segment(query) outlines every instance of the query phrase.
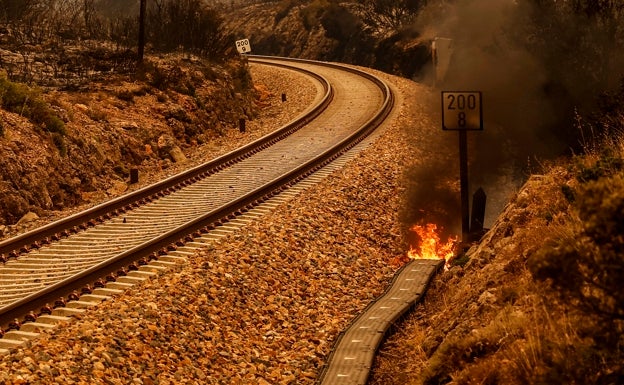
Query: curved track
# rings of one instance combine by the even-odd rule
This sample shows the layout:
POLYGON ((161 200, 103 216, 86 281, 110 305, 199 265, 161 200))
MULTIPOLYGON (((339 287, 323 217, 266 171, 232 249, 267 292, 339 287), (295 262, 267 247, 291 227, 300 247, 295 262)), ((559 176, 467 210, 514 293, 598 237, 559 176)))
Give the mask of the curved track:
MULTIPOLYGON (((7 334, 0 341, 0 352, 20 345, 69 315, 78 314, 86 307, 122 290, 182 258, 188 250, 241 225, 272 205, 271 197, 291 195, 286 189, 297 190, 310 183, 306 178, 335 160, 367 137, 388 116, 393 104, 393 96, 388 86, 374 76, 346 67, 333 64, 261 57, 252 57, 254 63, 280 66, 303 72, 312 77, 319 92, 315 104, 292 123, 249 145, 156 184, 20 236, 0 243, 0 305, 0 334, 7 334)), ((398 273, 386 293, 373 302, 339 337, 316 383, 323 384, 365 384, 376 351, 385 333, 397 319, 419 300, 432 276, 442 266, 440 261, 419 260, 411 262, 398 273)))
MULTIPOLYGON (((5 330, 18 329, 20 324, 32 322, 55 307, 62 307, 69 300, 86 302, 97 299, 102 292, 120 290, 151 261, 153 268, 169 264, 169 260, 156 261, 161 256, 212 231, 296 183, 338 157, 373 131, 385 118, 392 107, 392 94, 384 83, 372 76, 346 67, 311 62, 255 57, 253 61, 260 64, 287 66, 314 77, 322 95, 315 106, 294 122, 251 144, 179 175, 18 237, 0 243, 0 259, 5 262, 0 266, 0 327, 5 330)), ((67 310, 57 309, 54 314, 72 314, 69 304, 67 310)))

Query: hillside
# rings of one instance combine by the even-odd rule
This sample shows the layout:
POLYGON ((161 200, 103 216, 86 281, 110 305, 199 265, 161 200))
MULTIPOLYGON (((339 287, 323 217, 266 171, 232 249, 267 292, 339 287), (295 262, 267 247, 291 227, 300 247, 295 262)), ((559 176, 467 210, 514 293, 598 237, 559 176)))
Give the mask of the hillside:
POLYGON ((247 5, 243 4, 233 5, 224 11, 225 24, 229 32, 237 38, 249 38, 254 54, 282 56, 347 63, 378 69, 385 72, 410 78, 424 78, 431 63, 430 40, 421 38, 420 34, 409 29, 401 32, 384 35, 375 34, 365 22, 361 3, 352 1, 337 2, 324 0, 307 1, 286 0, 282 1, 257 1, 247 5))
POLYGON ((130 168, 139 168, 143 180, 152 172, 169 168, 174 164, 184 162, 187 153, 201 144, 213 143, 237 128, 239 118, 253 119, 258 110, 257 103, 262 93, 254 91, 246 63, 239 59, 221 65, 198 60, 186 60, 180 56, 150 58, 150 66, 144 75, 109 75, 76 91, 51 89, 44 92, 9 81, 5 76, 0 78, 0 86, 4 95, 6 109, 0 110, 2 124, 0 170, 0 218, 5 226, 15 224, 25 213, 32 212, 42 216, 46 211, 56 211, 118 195, 126 189, 130 168), (28 116, 19 108, 13 112, 6 110, 9 97, 29 106, 35 102, 50 106, 41 115, 53 114, 61 121, 58 133, 38 122, 33 112, 28 116))
POLYGON ((398 326, 378 354, 370 384, 620 384, 624 378, 622 338, 624 330, 623 303, 621 291, 624 213, 624 143, 621 139, 598 152, 547 166, 542 175, 533 175, 511 200, 488 233, 464 255, 458 256, 430 287, 422 304, 398 326))

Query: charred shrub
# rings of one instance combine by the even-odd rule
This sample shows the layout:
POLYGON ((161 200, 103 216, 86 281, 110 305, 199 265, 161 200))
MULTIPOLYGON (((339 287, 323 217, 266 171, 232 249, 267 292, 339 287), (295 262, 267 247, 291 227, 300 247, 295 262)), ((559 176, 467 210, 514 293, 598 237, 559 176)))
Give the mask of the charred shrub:
POLYGON ((326 8, 321 18, 321 23, 326 31, 326 36, 338 40, 347 40, 357 34, 361 27, 359 21, 359 19, 345 8, 337 4, 329 4, 326 8))
POLYGON ((275 23, 277 23, 286 17, 294 7, 298 5, 299 2, 295 0, 281 0, 277 6, 277 8, 275 16, 275 23))
POLYGON ((305 28, 309 31, 319 24, 320 19, 326 10, 331 4, 326 0, 313 0, 309 5, 304 8, 300 9, 300 15, 305 28))
POLYGON ((148 38, 156 50, 168 52, 177 50, 181 48, 188 52, 192 52, 213 58, 222 60, 234 53, 230 49, 232 38, 225 31, 223 20, 220 14, 201 0, 165 0, 149 10, 148 22, 151 27, 148 32, 148 38))

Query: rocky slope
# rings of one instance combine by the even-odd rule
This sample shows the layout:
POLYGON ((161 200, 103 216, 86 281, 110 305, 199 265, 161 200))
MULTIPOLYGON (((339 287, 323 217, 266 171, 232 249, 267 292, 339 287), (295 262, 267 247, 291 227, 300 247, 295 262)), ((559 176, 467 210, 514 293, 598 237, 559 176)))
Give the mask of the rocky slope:
POLYGON ((254 90, 245 60, 240 60, 222 64, 207 63, 196 59, 183 59, 179 57, 154 57, 149 59, 150 66, 145 75, 110 75, 79 90, 72 91, 46 90, 40 97, 51 106, 51 111, 64 122, 65 127, 63 135, 51 133, 17 113, 0 110, 0 117, 3 121, 0 139, 0 230, 5 231, 27 213, 32 212, 40 216, 79 205, 93 203, 124 192, 128 187, 130 168, 137 168, 145 181, 151 173, 169 169, 176 164, 185 163, 189 153, 203 145, 217 148, 223 145, 223 140, 238 130, 239 119, 254 119, 262 106, 270 106, 270 101, 264 100, 271 96, 261 82, 254 90))
POLYGON ((419 34, 412 31, 404 31, 385 37, 373 36, 363 21, 356 2, 347 2, 333 3, 322 1, 296 2, 291 1, 261 2, 249 5, 239 5, 224 12, 227 28, 236 38, 250 38, 253 54, 283 56, 348 63, 378 69, 388 73, 399 75, 409 78, 424 78, 423 69, 431 64, 430 42, 420 38, 419 34))
POLYGON ((620 315, 621 303, 618 286, 621 278, 622 248, 621 227, 624 203, 622 172, 624 144, 620 138, 601 154, 592 154, 546 168, 544 175, 534 175, 512 198, 489 232, 482 240, 454 262, 430 287, 422 304, 396 328, 394 333, 382 347, 375 363, 371 384, 542 384, 621 383, 623 373, 621 339, 624 324, 620 315))

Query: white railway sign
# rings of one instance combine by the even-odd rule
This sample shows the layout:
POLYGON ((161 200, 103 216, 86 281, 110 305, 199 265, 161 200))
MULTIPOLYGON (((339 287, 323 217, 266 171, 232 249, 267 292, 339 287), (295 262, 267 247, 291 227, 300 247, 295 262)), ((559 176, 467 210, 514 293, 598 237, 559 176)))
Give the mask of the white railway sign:
POLYGON ((243 54, 251 52, 251 48, 250 44, 249 39, 244 39, 236 41, 236 46, 239 53, 243 54))
POLYGON ((462 131, 477 130, 483 130, 482 95, 480 91, 462 91, 458 92, 442 91, 442 126, 443 130, 458 130, 462 131))

